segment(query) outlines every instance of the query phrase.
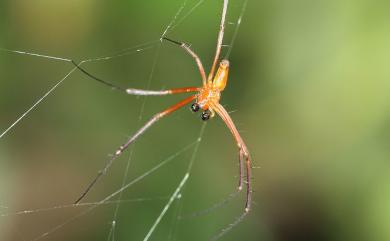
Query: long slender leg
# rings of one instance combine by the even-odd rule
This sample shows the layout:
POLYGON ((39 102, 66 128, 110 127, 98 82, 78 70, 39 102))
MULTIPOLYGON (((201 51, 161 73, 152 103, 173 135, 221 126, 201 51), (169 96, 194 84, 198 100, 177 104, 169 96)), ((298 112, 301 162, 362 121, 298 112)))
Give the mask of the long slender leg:
POLYGON ((196 98, 196 94, 192 96, 188 97, 174 105, 168 108, 161 112, 156 114, 147 122, 131 137, 127 140, 127 142, 122 145, 117 149, 112 157, 108 161, 106 165, 97 175, 94 180, 90 183, 86 189, 82 194, 76 201, 75 204, 79 203, 87 194, 100 178, 101 176, 105 175, 108 170, 114 161, 116 159, 139 137, 149 128, 156 122, 162 118, 184 106, 192 101, 196 98))
POLYGON ((239 152, 239 179, 238 190, 240 191, 242 190, 243 174, 243 159, 244 159, 242 154, 243 153, 239 152))
POLYGON ((192 51, 188 45, 184 43, 179 42, 165 37, 161 38, 165 40, 166 40, 177 45, 178 45, 188 52, 195 60, 197 64, 198 68, 202 78, 203 85, 206 85, 206 74, 202 63, 200 59, 196 53, 192 51))
POLYGON ((72 62, 78 69, 89 77, 95 80, 116 90, 132 95, 140 95, 144 96, 149 95, 166 95, 184 93, 195 92, 200 90, 200 88, 196 87, 189 87, 179 88, 164 90, 144 90, 140 89, 128 88, 127 89, 113 84, 107 81, 101 79, 93 75, 87 71, 79 65, 72 61, 72 62))
POLYGON ((228 0, 224 0, 224 1, 221 20, 220 24, 220 28, 218 36, 216 51, 216 53, 214 59, 213 64, 210 71, 208 78, 208 82, 211 82, 214 75, 217 63, 218 62, 222 46, 223 39, 224 35, 225 23, 227 10, 228 4, 228 0))
POLYGON ((183 88, 179 88, 164 90, 157 90, 159 91, 153 90, 148 90, 136 89, 130 88, 126 89, 126 93, 128 94, 135 95, 144 95, 142 96, 151 95, 168 95, 173 94, 184 93, 195 92, 200 91, 200 88, 196 87, 185 87, 183 88))
MULTIPOLYGON (((233 121, 226 110, 225 110, 223 106, 218 103, 217 104, 213 104, 212 107, 223 120, 233 135, 237 143, 239 149, 240 165, 242 164, 243 160, 244 159, 245 159, 246 169, 246 192, 247 198, 245 208, 246 213, 250 210, 252 194, 251 185, 251 164, 249 152, 247 148, 236 127, 235 126, 233 121)), ((241 166, 240 169, 241 171, 241 166)))
POLYGON ((126 92, 126 89, 124 88, 109 82, 99 78, 95 76, 88 72, 78 64, 72 60, 72 64, 83 73, 89 77, 105 85, 110 87, 115 90, 121 91, 122 92, 126 92))

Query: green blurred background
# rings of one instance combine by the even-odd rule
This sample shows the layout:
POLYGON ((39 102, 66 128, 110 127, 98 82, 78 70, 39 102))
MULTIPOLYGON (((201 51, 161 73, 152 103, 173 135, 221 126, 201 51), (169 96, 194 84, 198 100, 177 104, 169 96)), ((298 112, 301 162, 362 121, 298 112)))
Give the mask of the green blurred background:
MULTIPOLYGON (((355 0, 327 1, 264 1, 250 0, 230 56, 231 68, 229 82, 221 101, 230 111, 249 148, 257 168, 253 170, 254 198, 253 210, 244 220, 220 240, 264 240, 279 241, 302 240, 390 240, 390 144, 390 26, 390 1, 355 0)), ((109 154, 154 113, 179 100, 180 96, 147 98, 141 122, 139 116, 144 99, 123 95, 89 79, 77 70, 36 109, 0 140, 0 213, 8 213, 72 203, 101 168, 109 154)), ((101 56, 107 56, 116 51, 158 39, 184 0, 150 1, 2 0, 0 4, 0 47, 80 60, 101 56)), ((235 191, 238 178, 237 155, 234 140, 220 119, 214 118, 207 124, 190 177, 180 202, 175 202, 150 240, 206 240, 217 233, 242 213, 245 199, 243 194, 203 216, 188 218, 192 213, 209 208, 235 191), (177 221, 179 211, 185 218, 177 221)), ((155 89, 197 85, 201 82, 194 61, 178 47, 168 43, 154 43, 138 53, 83 65, 93 74, 123 86, 142 88, 146 87, 155 61, 150 88, 155 89)), ((4 130, 53 85, 73 68, 70 63, 0 51, 0 129, 4 130)), ((174 191, 184 174, 192 154, 192 149, 178 156, 170 163, 124 192, 121 199, 150 198, 154 200, 121 204, 116 221, 115 240, 142 240, 168 200, 158 198, 168 196, 174 191)), ((198 116, 184 108, 150 129, 134 146, 129 172, 130 181, 197 139, 202 123, 198 116)), ((208 69, 213 58, 222 0, 206 0, 169 34, 170 38, 190 43, 208 69)), ((0 217, 0 240, 32 240, 87 208, 79 207, 29 214, 0 217)), ((52 233, 41 240, 107 240, 116 205, 101 206, 52 233)), ((127 151, 91 192, 85 201, 98 201, 120 188, 129 155, 127 151)), ((229 44, 244 0, 231 0, 228 11, 228 23, 224 43, 229 44)), ((189 0, 181 16, 185 15, 197 1, 189 0)))

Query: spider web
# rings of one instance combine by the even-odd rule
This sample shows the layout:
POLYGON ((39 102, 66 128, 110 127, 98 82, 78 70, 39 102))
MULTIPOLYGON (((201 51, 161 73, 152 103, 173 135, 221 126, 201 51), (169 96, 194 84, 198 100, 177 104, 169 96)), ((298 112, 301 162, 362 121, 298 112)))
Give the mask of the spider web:
MULTIPOLYGON (((53 205, 49 203, 43 208, 30 208, 15 212, 7 203, 0 199, 0 214, 1 222, 5 223, 9 219, 20 216, 32 218, 37 214, 44 215, 50 215, 55 211, 61 211, 72 210, 72 216, 57 220, 50 225, 43 228, 44 232, 35 232, 31 235, 26 236, 21 229, 17 231, 21 240, 51 240, 57 232, 75 223, 89 214, 105 206, 114 206, 108 231, 102 232, 106 235, 100 240, 118 240, 118 223, 121 219, 120 215, 123 205, 130 203, 140 203, 145 204, 158 201, 163 203, 161 210, 152 214, 156 217, 149 225, 142 240, 150 240, 166 217, 171 209, 174 209, 169 234, 166 240, 176 240, 178 235, 177 231, 182 216, 184 190, 188 181, 192 175, 194 162, 196 161, 205 130, 207 124, 203 124, 197 135, 177 150, 163 158, 159 158, 149 169, 141 171, 139 175, 130 174, 130 170, 134 167, 136 146, 141 144, 137 142, 130 147, 127 153, 127 159, 121 179, 119 188, 102 198, 95 198, 100 201, 73 204, 53 205), (173 186, 169 186, 170 193, 163 196, 124 198, 124 191, 140 182, 146 182, 145 180, 171 163, 180 161, 186 163, 185 171, 177 176, 181 176, 173 186)), ((177 28, 182 26, 185 22, 206 0, 193 1, 183 0, 180 4, 170 21, 163 29, 159 38, 117 51, 111 54, 90 58, 85 58, 77 63, 83 66, 89 66, 96 63, 103 64, 123 58, 132 57, 136 58, 141 54, 152 53, 152 59, 148 76, 143 84, 142 88, 150 89, 155 78, 157 68, 163 49, 162 37, 172 34, 177 28)), ((0 140, 4 143, 9 136, 35 111, 39 110, 44 103, 50 101, 73 75, 77 74, 77 68, 71 65, 73 59, 38 53, 39 52, 0 48, 0 52, 5 56, 27 56, 47 60, 52 63, 59 63, 64 64, 64 68, 68 68, 63 76, 59 78, 23 112, 7 125, 2 120, 0 135, 0 140)), ((228 22, 227 28, 234 27, 229 39, 225 38, 225 43, 230 42, 225 47, 225 58, 229 58, 248 1, 231 1, 229 10, 241 6, 239 13, 232 22, 228 22)), ((187 218, 193 218, 207 214, 225 205, 232 199, 236 197, 236 192, 211 207, 204 210, 187 216, 187 218)), ((145 97, 138 101, 138 126, 144 122, 145 113, 148 107, 148 98, 145 97)), ((220 231, 215 229, 215 235, 211 236, 211 240, 217 240, 243 219, 245 215, 241 215, 220 231)), ((1 229, 6 230, 9 224, 5 224, 1 229)), ((115 170, 111 170, 108 175, 114 175, 115 170)), ((105 184, 103 179, 97 186, 105 184)), ((132 125, 130 130, 136 129, 132 125)), ((220 13, 220 8, 215 11, 220 13)), ((133 115, 137 110, 132 110, 133 115)), ((102 187, 94 187, 98 190, 102 187)), ((42 195, 51 195, 46 193, 42 195)))

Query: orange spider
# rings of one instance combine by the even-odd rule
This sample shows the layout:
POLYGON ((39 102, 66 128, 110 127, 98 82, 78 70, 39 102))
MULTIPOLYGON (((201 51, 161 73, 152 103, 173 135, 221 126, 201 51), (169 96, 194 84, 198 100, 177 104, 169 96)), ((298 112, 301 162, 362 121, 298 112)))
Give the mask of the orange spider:
POLYGON ((101 176, 104 175, 114 160, 118 157, 140 136, 151 126, 156 122, 162 118, 195 100, 190 109, 195 112, 202 110, 201 116, 202 120, 207 121, 210 117, 214 117, 216 112, 221 117, 235 138, 239 151, 239 180, 238 189, 242 191, 243 177, 243 162, 245 159, 246 169, 246 198, 245 211, 249 212, 251 203, 251 165, 250 156, 247 147, 239 133, 227 111, 219 102, 221 97, 221 93, 225 88, 227 83, 229 68, 229 61, 225 59, 220 62, 217 72, 215 73, 216 66, 218 62, 222 46, 227 8, 228 0, 224 0, 220 29, 218 36, 216 52, 210 72, 207 78, 204 68, 200 59, 190 48, 187 44, 172 40, 163 36, 160 40, 166 40, 171 42, 180 46, 195 59, 197 65, 201 75, 203 84, 202 87, 189 87, 155 91, 156 90, 145 90, 129 88, 125 89, 93 76, 74 62, 73 63, 77 68, 90 77, 117 90, 122 91, 130 95, 155 96, 195 92, 197 93, 188 97, 174 105, 155 115, 134 134, 128 141, 118 148, 103 170, 99 172, 95 178, 76 202, 79 203, 85 196, 101 176))

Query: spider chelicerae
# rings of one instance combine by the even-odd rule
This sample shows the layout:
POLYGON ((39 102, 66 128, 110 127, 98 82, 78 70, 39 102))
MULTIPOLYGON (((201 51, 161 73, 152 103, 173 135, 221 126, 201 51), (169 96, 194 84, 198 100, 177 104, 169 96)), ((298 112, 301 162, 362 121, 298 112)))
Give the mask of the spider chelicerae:
POLYGON ((210 72, 207 77, 205 70, 201 61, 197 54, 187 44, 176 41, 163 36, 160 40, 165 40, 177 45, 184 49, 195 61, 199 70, 202 80, 202 87, 188 87, 163 90, 147 90, 128 88, 123 88, 101 79, 91 74, 81 67, 76 62, 72 61, 77 68, 90 77, 112 88, 131 95, 146 96, 158 96, 185 93, 195 93, 190 96, 170 107, 156 114, 123 144, 118 148, 105 167, 95 178, 75 203, 79 203, 87 194, 101 176, 105 174, 112 162, 117 158, 139 137, 150 127, 160 119, 174 112, 180 108, 194 101, 190 109, 195 112, 202 111, 201 116, 202 120, 206 121, 215 116, 215 112, 223 120, 231 132, 238 146, 239 158, 239 179, 238 190, 242 190, 244 175, 244 161, 246 172, 246 197, 245 212, 250 211, 252 190, 251 189, 251 164, 250 155, 247 147, 230 116, 223 106, 219 103, 221 95, 227 84, 229 68, 229 61, 225 59, 219 61, 221 51, 224 34, 225 24, 228 2, 228 0, 224 0, 220 25, 217 42, 216 52, 210 72), (218 62, 220 66, 216 69, 218 62))

